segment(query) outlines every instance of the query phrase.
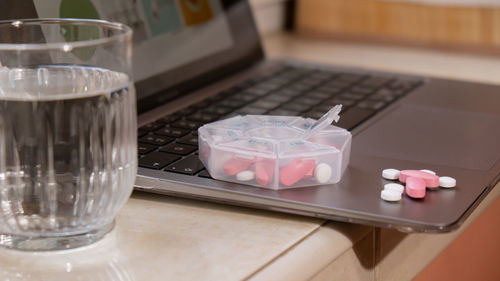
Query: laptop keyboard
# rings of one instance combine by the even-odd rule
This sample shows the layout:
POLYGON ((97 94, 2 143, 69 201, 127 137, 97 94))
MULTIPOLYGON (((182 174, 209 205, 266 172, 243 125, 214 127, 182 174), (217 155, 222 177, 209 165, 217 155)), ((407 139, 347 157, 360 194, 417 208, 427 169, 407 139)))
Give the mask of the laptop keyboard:
POLYGON ((211 178, 198 157, 198 128, 204 124, 237 115, 254 114, 299 116, 317 119, 338 103, 343 105, 340 119, 336 126, 351 130, 384 108, 420 85, 422 81, 413 79, 321 70, 296 66, 282 65, 213 96, 138 128, 138 151, 140 167, 195 176, 211 178))

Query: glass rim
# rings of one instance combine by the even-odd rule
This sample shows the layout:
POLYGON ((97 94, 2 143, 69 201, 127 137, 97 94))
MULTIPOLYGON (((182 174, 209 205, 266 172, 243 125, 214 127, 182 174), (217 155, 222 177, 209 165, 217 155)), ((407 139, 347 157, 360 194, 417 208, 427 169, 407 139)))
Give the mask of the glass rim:
POLYGON ((18 19, 0 20, 0 28, 6 25, 17 27, 24 24, 32 25, 53 24, 63 24, 84 25, 100 27, 106 27, 110 29, 117 30, 122 32, 108 37, 102 38, 69 42, 30 43, 0 43, 0 51, 11 51, 15 50, 19 51, 42 50, 55 50, 70 51, 76 48, 89 47, 117 42, 132 35, 132 29, 127 25, 117 22, 113 22, 105 20, 93 19, 67 18, 36 18, 34 19, 18 19))

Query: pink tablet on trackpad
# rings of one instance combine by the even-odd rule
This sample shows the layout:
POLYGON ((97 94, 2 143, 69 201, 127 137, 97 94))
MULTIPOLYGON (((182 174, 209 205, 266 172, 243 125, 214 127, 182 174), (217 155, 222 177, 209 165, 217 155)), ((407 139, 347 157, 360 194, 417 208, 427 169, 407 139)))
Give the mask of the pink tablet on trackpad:
POLYGON ((425 197, 426 189, 426 184, 424 180, 420 178, 414 177, 409 177, 407 178, 406 179, 406 188, 405 190, 407 195, 413 198, 423 198, 425 197))

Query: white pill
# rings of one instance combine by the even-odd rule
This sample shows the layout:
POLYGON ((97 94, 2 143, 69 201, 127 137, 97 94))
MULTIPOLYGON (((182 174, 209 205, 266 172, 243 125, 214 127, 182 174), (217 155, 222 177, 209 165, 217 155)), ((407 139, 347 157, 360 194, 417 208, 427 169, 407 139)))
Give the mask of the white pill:
POLYGON ((381 198, 386 201, 397 201, 401 200, 402 196, 401 192, 395 190, 385 189, 381 191, 381 198))
POLYGON ((327 164, 325 163, 321 163, 317 165, 314 172, 314 175, 317 181, 322 184, 327 183, 330 179, 332 174, 332 170, 330 166, 327 164))
POLYGON ((384 169, 382 172, 382 177, 386 179, 393 180, 395 180, 399 178, 400 171, 396 169, 384 169))
POLYGON ((435 175, 436 175, 436 172, 435 172, 431 170, 425 169, 424 169, 420 170, 420 171, 428 173, 435 175))
POLYGON ((395 183, 384 184, 384 190, 392 190, 397 191, 401 193, 403 193, 405 188, 403 185, 395 183))
POLYGON ((446 176, 444 176, 439 178, 439 185, 444 188, 451 188, 456 186, 456 179, 446 176))
POLYGON ((237 172, 236 178, 237 180, 242 181, 249 181, 254 179, 255 177, 255 173, 253 171, 249 170, 245 170, 238 173, 237 172))

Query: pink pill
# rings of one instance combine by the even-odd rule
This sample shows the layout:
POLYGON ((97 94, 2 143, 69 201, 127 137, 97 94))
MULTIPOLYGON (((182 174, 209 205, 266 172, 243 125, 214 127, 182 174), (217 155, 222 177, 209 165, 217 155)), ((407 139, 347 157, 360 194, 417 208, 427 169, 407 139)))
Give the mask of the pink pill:
POLYGON ((399 181, 405 183, 408 177, 413 177, 422 179, 425 183, 426 187, 433 188, 437 188, 439 185, 439 176, 435 175, 425 172, 417 170, 403 170, 402 172, 401 170, 399 177, 399 181))
POLYGON ((232 176, 237 174, 238 173, 248 169, 251 165, 253 161, 249 159, 241 158, 232 158, 225 162, 223 166, 224 173, 229 176, 232 176))
POLYGON ((406 186, 405 190, 407 195, 413 198, 423 198, 425 197, 426 189, 426 184, 424 180, 420 178, 416 177, 407 177, 406 180, 406 186))
POLYGON ((263 186, 268 186, 272 180, 274 176, 275 165, 275 161, 270 159, 265 159, 256 162, 255 167, 256 179, 259 184, 263 186))
POLYGON ((314 177, 314 175, 315 167, 311 167, 313 168, 305 174, 307 175, 304 175, 304 178, 310 178, 314 177))
POLYGON ((296 183, 307 175, 312 170, 314 170, 315 165, 315 161, 312 159, 310 160, 294 159, 286 165, 280 169, 279 173, 279 178, 281 183, 286 186, 290 186, 296 183))

